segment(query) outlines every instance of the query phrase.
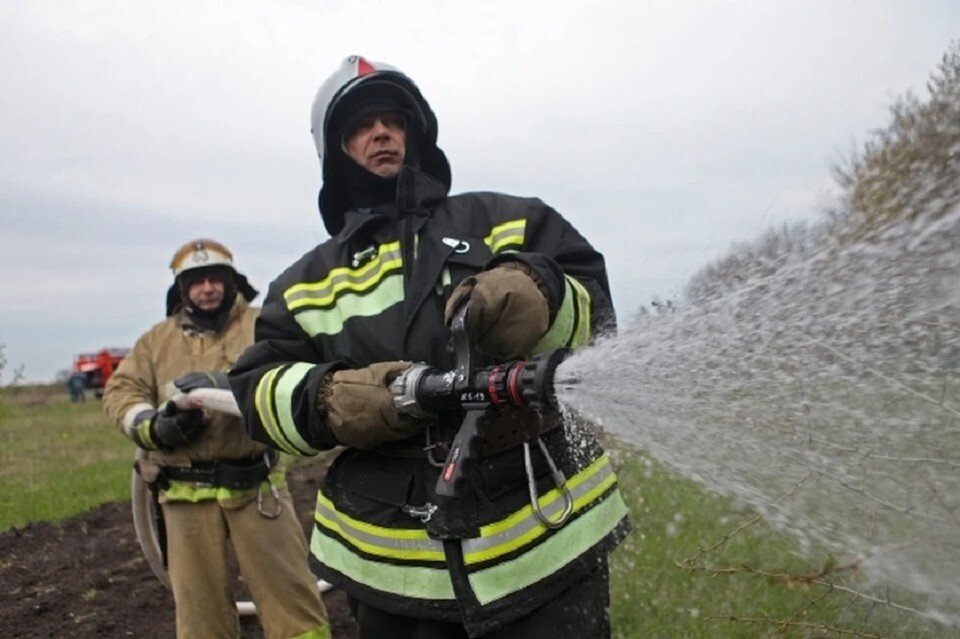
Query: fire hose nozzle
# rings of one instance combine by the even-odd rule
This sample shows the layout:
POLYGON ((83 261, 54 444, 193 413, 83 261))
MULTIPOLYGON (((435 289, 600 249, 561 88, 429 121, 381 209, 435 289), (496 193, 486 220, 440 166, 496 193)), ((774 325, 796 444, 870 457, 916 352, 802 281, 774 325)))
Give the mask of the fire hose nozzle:
POLYGON ((557 367, 570 353, 570 349, 558 349, 535 357, 530 360, 517 360, 476 370, 466 379, 462 379, 456 370, 442 371, 422 363, 414 364, 390 384, 389 389, 393 396, 398 413, 415 418, 427 418, 430 413, 457 408, 482 409, 489 408, 528 408, 545 413, 558 410, 554 381, 557 367))
MULTIPOLYGON (((559 365, 571 352, 565 348, 539 355, 528 361, 518 360, 479 369, 471 369, 466 359, 455 370, 441 371, 422 363, 414 364, 390 384, 389 389, 393 396, 398 413, 415 418, 427 418, 431 413, 460 408, 463 412, 462 424, 453 439, 437 480, 436 495, 443 497, 458 497, 465 489, 471 468, 476 462, 482 437, 481 428, 484 417, 491 411, 503 410, 530 409, 541 415, 558 410, 553 378, 559 365)), ((569 513, 556 522, 543 518, 545 525, 556 527, 562 525, 569 513)), ((558 470, 555 476, 558 486, 565 489, 565 480, 558 470)))
POLYGON ((559 410, 556 396, 555 377, 558 366, 572 353, 571 349, 561 348, 536 356, 525 366, 520 378, 523 390, 524 405, 541 412, 559 410))

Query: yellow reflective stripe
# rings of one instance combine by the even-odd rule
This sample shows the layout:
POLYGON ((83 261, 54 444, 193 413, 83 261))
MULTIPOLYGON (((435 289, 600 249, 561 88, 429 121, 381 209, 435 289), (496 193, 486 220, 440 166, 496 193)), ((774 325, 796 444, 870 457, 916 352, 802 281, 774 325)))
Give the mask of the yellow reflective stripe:
POLYGON ((573 277, 565 276, 565 288, 561 305, 550 328, 534 348, 533 353, 537 354, 560 348, 578 348, 588 344, 591 336, 591 321, 590 316, 591 298, 586 288, 573 277))
POLYGON ((322 492, 318 496, 315 520, 320 526, 335 532, 345 539, 349 544, 368 554, 410 561, 446 561, 442 542, 430 538, 424 529, 406 529, 382 527, 358 520, 338 511, 332 502, 322 492))
POLYGON ((434 568, 419 566, 389 564, 364 558, 356 554, 343 544, 315 529, 311 538, 311 553, 323 564, 356 582, 381 591, 406 597, 427 600, 454 600, 454 595, 452 583, 446 567, 434 568))
POLYGON ((284 367, 280 366, 264 373, 257 384, 254 395, 254 404, 259 419, 271 441, 280 449, 292 454, 297 454, 296 450, 285 441, 282 437, 279 424, 274 417, 274 398, 271 389, 278 372, 284 367))
POLYGON ((314 629, 301 634, 296 635, 290 638, 292 639, 332 639, 330 624, 325 624, 314 629))
POLYGON ((498 254, 504 251, 507 246, 522 247, 524 243, 526 219, 521 219, 510 221, 493 227, 490 234, 484 239, 484 243, 489 247, 494 254, 498 254))
POLYGON ((569 276, 565 276, 567 281, 572 287, 574 293, 575 327, 572 332, 570 340, 567 345, 570 348, 579 348, 585 346, 589 343, 592 332, 591 319, 591 310, 592 300, 585 286, 575 279, 569 276))
POLYGON ((336 335, 342 330, 345 322, 354 317, 368 317, 376 315, 394 305, 403 301, 404 297, 402 272, 383 279, 376 289, 362 296, 346 294, 337 299, 336 305, 327 309, 311 309, 297 313, 294 318, 297 322, 310 337, 321 335, 336 335))
POLYGON ((377 257, 358 268, 338 267, 331 270, 326 278, 317 282, 301 283, 289 287, 283 294, 288 308, 291 312, 301 308, 330 306, 340 294, 351 292, 359 293, 373 288, 389 274, 401 269, 403 264, 399 241, 379 246, 377 257))
POLYGON ((588 512, 566 525, 542 543, 529 551, 507 562, 472 573, 467 577, 480 604, 485 605, 532 585, 550 576, 587 551, 609 534, 627 514, 627 509, 619 491, 614 491, 602 502, 588 512))
POLYGON ((293 414, 294 390, 313 370, 315 366, 308 363, 301 362, 293 365, 279 374, 273 395, 273 401, 279 421, 280 430, 285 439, 300 454, 316 454, 320 451, 304 440, 297 429, 293 414))
MULTIPOLYGON (((198 503, 204 501, 216 500, 220 502, 225 502, 248 498, 256 494, 259 488, 243 489, 234 489, 213 486, 201 483, 171 480, 168 487, 161 492, 165 502, 183 502, 198 503)), ((282 469, 271 471, 266 480, 277 489, 286 486, 286 470, 282 469)))
MULTIPOLYGON (((482 526, 479 538, 464 540, 462 544, 465 565, 470 565, 490 560, 509 553, 531 543, 550 532, 535 515, 532 506, 528 505, 503 520, 482 526)), ((574 499, 572 513, 578 513, 617 482, 608 457, 603 454, 599 459, 567 481, 567 487, 574 499)), ((537 499, 542 511, 549 517, 555 518, 563 506, 561 489, 555 488, 537 499)))
POLYGON ((159 446, 151 437, 150 420, 144 420, 136 427, 135 431, 142 447, 146 449, 154 450, 158 450, 159 446))
POLYGON ((537 354, 565 347, 573 331, 574 318, 573 299, 574 295, 569 278, 565 278, 565 288, 561 305, 552 324, 546 333, 534 347, 533 353, 537 354))
POLYGON ((320 451, 305 441, 297 430, 293 417, 293 390, 310 372, 315 367, 307 363, 297 363, 291 366, 281 366, 270 370, 262 376, 257 385, 254 396, 254 403, 259 418, 275 447, 287 453, 300 456, 316 454, 320 451))
MULTIPOLYGON (((280 423, 275 417, 275 384, 279 373, 283 370, 284 365, 270 370, 262 376, 256 387, 254 403, 259 418, 268 436, 277 448, 289 454, 301 456, 309 453, 310 446, 306 446, 303 450, 297 448, 294 442, 288 439, 280 423)), ((296 433, 296 438, 302 442, 301 438, 296 433)))

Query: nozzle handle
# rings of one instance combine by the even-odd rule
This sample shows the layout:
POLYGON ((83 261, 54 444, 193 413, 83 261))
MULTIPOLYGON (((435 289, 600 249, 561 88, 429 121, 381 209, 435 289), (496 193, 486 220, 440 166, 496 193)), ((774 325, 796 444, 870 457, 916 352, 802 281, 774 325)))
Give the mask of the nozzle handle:
POLYGON ((480 422, 485 412, 481 410, 468 410, 465 415, 463 422, 454 439, 441 471, 436 487, 436 494, 445 497, 456 497, 461 496, 468 481, 469 473, 476 462, 478 455, 481 438, 480 433, 480 422))

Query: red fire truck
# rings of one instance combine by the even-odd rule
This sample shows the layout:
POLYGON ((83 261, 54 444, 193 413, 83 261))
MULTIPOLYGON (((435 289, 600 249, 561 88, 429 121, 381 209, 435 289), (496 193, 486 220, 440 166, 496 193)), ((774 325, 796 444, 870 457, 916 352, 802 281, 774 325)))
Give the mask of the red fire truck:
POLYGON ((75 357, 74 361, 73 370, 84 375, 86 388, 92 389, 98 398, 102 395, 105 384, 129 350, 124 348, 104 348, 97 352, 80 354, 75 357))

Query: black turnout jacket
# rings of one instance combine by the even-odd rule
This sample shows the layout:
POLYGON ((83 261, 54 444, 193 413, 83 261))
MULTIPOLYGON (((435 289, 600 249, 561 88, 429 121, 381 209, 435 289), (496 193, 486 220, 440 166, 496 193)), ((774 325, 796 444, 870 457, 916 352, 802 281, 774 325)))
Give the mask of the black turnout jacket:
MULTIPOLYGON (((521 260, 534 269, 547 289, 551 325, 536 351, 585 346, 599 331, 612 329, 615 322, 603 259, 566 219, 539 200, 492 193, 447 194, 444 183, 407 166, 399 175, 396 205, 347 211, 343 229, 299 259, 272 283, 255 328, 255 341, 231 371, 231 382, 252 438, 294 455, 313 455, 340 445, 317 410, 317 395, 326 374, 341 368, 359 368, 379 361, 411 360, 449 371, 455 364, 443 315, 449 293, 462 279, 506 260, 521 260)), ((482 458, 473 472, 466 496, 451 501, 434 494, 439 470, 427 460, 421 434, 411 439, 406 447, 392 444, 369 451, 347 448, 334 460, 319 490, 310 561, 317 575, 376 607, 407 616, 462 621, 473 636, 529 613, 606 564, 605 557, 628 531, 626 511, 610 461, 588 429, 567 422, 543 434, 542 441, 567 478, 573 515, 557 530, 544 525, 532 511, 521 445, 482 458)), ((556 519, 565 505, 538 445, 530 446, 541 511, 556 519)), ((439 437, 451 439, 463 416, 454 411, 435 417, 439 437)))

